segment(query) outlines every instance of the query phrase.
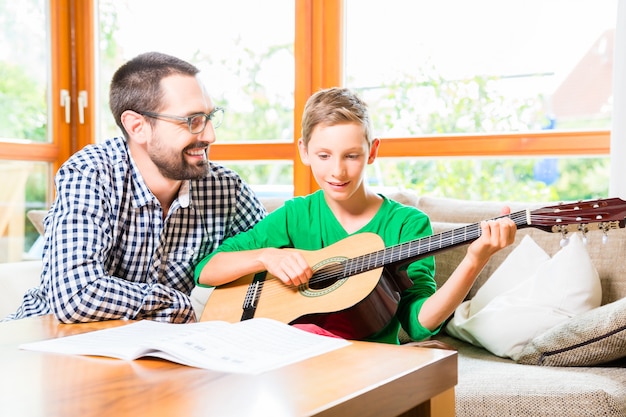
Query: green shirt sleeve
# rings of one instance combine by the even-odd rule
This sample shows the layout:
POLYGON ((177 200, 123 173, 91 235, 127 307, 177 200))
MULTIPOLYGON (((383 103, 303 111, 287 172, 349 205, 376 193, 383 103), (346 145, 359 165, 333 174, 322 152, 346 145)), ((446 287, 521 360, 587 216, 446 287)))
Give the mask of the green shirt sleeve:
MULTIPOLYGON (((432 332, 419 323, 418 316, 423 304, 436 290, 436 283, 434 278, 435 270, 434 256, 428 256, 410 263, 406 268, 406 273, 413 283, 412 287, 406 290, 402 294, 395 317, 386 327, 376 334, 371 336, 368 340, 398 344, 398 333, 401 326, 413 340, 424 340, 437 333, 439 328, 432 332)), ((381 223, 372 225, 383 239, 386 247, 426 237, 432 235, 432 228, 428 216, 415 207, 407 206, 388 200, 389 204, 386 209, 381 208, 381 223)))
POLYGON ((328 213, 324 211, 323 193, 317 192, 306 197, 296 197, 286 201, 284 205, 269 214, 252 228, 227 239, 213 252, 204 257, 195 267, 194 278, 197 285, 205 286, 197 282, 201 271, 211 258, 220 252, 228 252, 250 250, 272 247, 277 248, 295 248, 303 250, 317 250, 325 246, 325 228, 328 213))
POLYGON ((209 260, 219 252, 230 252, 257 249, 267 247, 291 247, 286 230, 286 211, 284 206, 269 214, 252 228, 244 232, 240 233, 225 240, 217 249, 206 256, 196 265, 194 273, 194 278, 197 285, 207 287, 207 286, 199 283, 198 280, 200 273, 209 260))

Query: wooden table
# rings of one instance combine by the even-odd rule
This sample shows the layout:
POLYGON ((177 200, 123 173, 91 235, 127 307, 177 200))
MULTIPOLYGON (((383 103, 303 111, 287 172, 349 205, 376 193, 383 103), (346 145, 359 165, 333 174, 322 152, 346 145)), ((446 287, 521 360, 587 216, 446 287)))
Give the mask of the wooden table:
POLYGON ((60 324, 51 315, 0 323, 0 416, 38 417, 143 416, 157 417, 164 416, 270 416, 274 417, 313 416, 454 416, 454 387, 457 381, 457 357, 454 351, 363 342, 355 342, 351 345, 304 361, 256 376, 219 373, 180 365, 156 359, 140 359, 132 362, 100 357, 51 354, 17 349, 21 343, 58 337, 121 325, 127 322, 116 321, 68 325, 60 324))

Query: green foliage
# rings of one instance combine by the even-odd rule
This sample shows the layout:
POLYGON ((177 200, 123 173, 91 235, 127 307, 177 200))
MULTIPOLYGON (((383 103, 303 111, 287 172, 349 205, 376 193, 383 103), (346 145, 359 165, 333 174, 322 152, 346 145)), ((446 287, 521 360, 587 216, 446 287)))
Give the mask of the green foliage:
MULTIPOLYGON (((236 98, 227 96, 214 97, 214 100, 226 109, 224 122, 217 133, 219 142, 268 141, 284 140, 293 141, 293 94, 282 96, 260 80, 267 78, 267 69, 273 61, 285 56, 293 60, 293 44, 271 46, 266 51, 257 51, 246 48, 239 48, 240 54, 216 62, 210 55, 199 51, 194 55, 193 61, 209 66, 222 68, 227 74, 236 74, 241 84, 236 98), (237 99, 236 111, 232 111, 231 103, 237 99)), ((265 163, 245 163, 221 161, 236 171, 251 185, 293 185, 293 170, 291 164, 272 161, 265 163)))
POLYGON ((294 98, 292 92, 287 96, 283 96, 260 80, 278 76, 274 74, 265 74, 269 68, 276 66, 271 64, 282 56, 286 56, 293 61, 293 44, 271 46, 264 51, 258 51, 247 48, 238 48, 239 54, 217 62, 209 55, 200 51, 195 54, 193 61, 212 67, 222 68, 225 73, 235 74, 240 83, 240 91, 236 91, 237 111, 229 111, 234 97, 224 96, 214 98, 220 105, 226 108, 226 114, 223 126, 219 132, 219 142, 228 142, 286 140, 291 141, 293 137, 293 108, 294 98))
POLYGON ((561 161, 559 166, 561 177, 554 185, 554 191, 560 200, 565 201, 584 199, 603 198, 608 196, 608 192, 610 169, 610 161, 608 157, 606 158, 583 158, 565 159, 561 161))
POLYGON ((20 66, 0 61, 0 136, 7 138, 26 139, 44 143, 47 139, 47 110, 45 93, 46 89, 35 80, 30 78, 25 70, 20 66))
MULTIPOLYGON (((37 142, 47 142, 47 110, 45 92, 45 88, 36 81, 28 76, 26 71, 20 66, 5 62, 0 62, 0 137, 16 139, 25 139, 37 142)), ((29 175, 25 190, 25 199, 27 210, 44 208, 46 204, 48 183, 45 164, 38 164, 41 169, 36 169, 29 175)), ((37 232, 29 220, 24 216, 25 234, 25 249, 30 248, 38 236, 37 232)))
MULTIPOLYGON (((547 180, 534 170, 542 166, 545 158, 531 159, 503 158, 499 159, 476 158, 458 159, 438 158, 429 160, 421 158, 385 160, 379 159, 369 173, 370 183, 384 188, 399 188, 415 190, 418 194, 442 196, 474 200, 535 201, 572 200, 605 197, 608 193, 608 158, 559 159, 556 170, 547 180)), ((491 132, 507 132, 537 130, 545 124, 546 118, 543 112, 543 97, 504 97, 496 87, 500 80, 495 77, 478 76, 465 80, 445 80, 434 69, 414 75, 406 75, 372 91, 364 89, 360 91, 370 105, 375 128, 384 136, 428 135, 491 132)))
POLYGON ((559 177, 554 183, 549 185, 537 178, 533 172, 539 160, 531 159, 509 159, 497 160, 481 158, 467 159, 439 159, 429 160, 422 159, 408 160, 376 161, 381 165, 380 170, 386 174, 384 183, 376 182, 376 175, 373 170, 368 173, 372 185, 400 188, 413 190, 420 195, 427 195, 475 200, 518 201, 572 201, 582 199, 604 198, 608 195, 609 158, 582 158, 558 160, 559 177))

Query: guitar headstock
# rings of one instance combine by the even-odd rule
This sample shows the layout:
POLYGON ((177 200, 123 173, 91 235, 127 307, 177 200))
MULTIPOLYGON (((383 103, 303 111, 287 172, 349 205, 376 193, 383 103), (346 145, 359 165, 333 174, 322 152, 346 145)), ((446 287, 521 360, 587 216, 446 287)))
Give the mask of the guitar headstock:
POLYGON ((624 228, 626 225, 626 201, 618 198, 612 198, 608 199, 589 200, 572 203, 565 203, 546 207, 530 211, 528 225, 548 232, 559 233, 565 235, 570 232, 580 231, 584 234, 589 231, 596 230, 600 230, 606 232, 611 229, 624 228))

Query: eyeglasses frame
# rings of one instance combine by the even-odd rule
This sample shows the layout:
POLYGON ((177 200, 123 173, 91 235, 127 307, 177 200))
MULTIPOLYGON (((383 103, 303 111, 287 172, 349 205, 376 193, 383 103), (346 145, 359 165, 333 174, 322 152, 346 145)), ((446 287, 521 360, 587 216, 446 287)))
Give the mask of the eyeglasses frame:
MULTIPOLYGON (((225 113, 225 109, 222 107, 217 107, 208 114, 202 112, 196 113, 186 117, 152 112, 146 111, 137 111, 137 113, 144 116, 158 119, 161 118, 176 120, 187 124, 188 129, 191 134, 200 134, 205 130, 207 125, 209 121, 213 123, 213 120, 218 112, 225 113), (205 120, 204 125, 202 129, 196 132, 192 132, 192 119, 199 116, 204 116, 205 120)), ((221 121, 219 125, 213 125, 213 128, 216 129, 221 125, 221 121)))

